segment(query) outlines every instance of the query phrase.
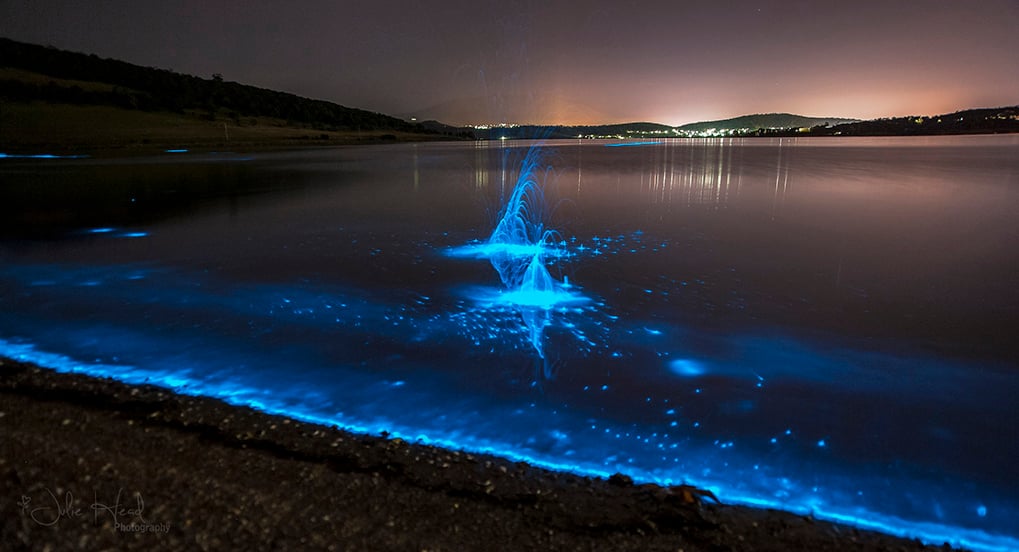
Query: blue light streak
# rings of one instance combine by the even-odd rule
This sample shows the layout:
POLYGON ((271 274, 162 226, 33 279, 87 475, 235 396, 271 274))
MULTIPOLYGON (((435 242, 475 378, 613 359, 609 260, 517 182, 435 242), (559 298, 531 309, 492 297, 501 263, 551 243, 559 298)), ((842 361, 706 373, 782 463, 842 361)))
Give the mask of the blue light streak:
POLYGON ((67 155, 45 154, 14 154, 0 153, 0 159, 43 159, 47 160, 54 159, 85 159, 91 157, 87 155, 67 155))
POLYGON ((118 238, 129 239, 134 239, 147 237, 150 235, 148 231, 134 230, 136 231, 122 231, 114 227, 99 227, 85 230, 78 234, 83 234, 118 238))
POLYGON ((475 288, 467 295, 483 308, 504 307, 524 307, 548 310, 562 306, 579 305, 590 303, 591 299, 576 292, 569 291, 563 288, 542 290, 526 289, 507 290, 495 288, 475 288))
POLYGON ((633 142, 613 143, 605 144, 606 147, 631 147, 653 145, 658 145, 662 142, 654 141, 639 141, 637 142, 633 142))
POLYGON ((538 243, 534 244, 528 243, 501 243, 483 242, 447 248, 444 253, 450 257, 463 258, 486 259, 503 256, 511 258, 530 259, 536 256, 555 257, 567 255, 564 250, 538 243))

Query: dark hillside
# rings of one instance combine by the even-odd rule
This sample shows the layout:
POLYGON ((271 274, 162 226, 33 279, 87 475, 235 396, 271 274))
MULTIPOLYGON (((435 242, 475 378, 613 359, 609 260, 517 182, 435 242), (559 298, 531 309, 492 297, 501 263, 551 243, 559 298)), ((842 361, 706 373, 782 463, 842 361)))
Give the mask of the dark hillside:
POLYGON ((108 84, 112 87, 62 86, 56 83, 29 82, 7 78, 0 80, 0 96, 12 101, 41 101, 82 105, 103 105, 147 111, 167 111, 179 113, 189 110, 203 111, 211 120, 218 114, 237 120, 241 117, 268 117, 324 130, 358 129, 362 130, 385 129, 427 133, 426 128, 383 114, 341 106, 336 104, 223 80, 219 74, 207 79, 165 70, 139 66, 122 61, 18 42, 0 37, 0 66, 19 69, 55 78, 108 84))

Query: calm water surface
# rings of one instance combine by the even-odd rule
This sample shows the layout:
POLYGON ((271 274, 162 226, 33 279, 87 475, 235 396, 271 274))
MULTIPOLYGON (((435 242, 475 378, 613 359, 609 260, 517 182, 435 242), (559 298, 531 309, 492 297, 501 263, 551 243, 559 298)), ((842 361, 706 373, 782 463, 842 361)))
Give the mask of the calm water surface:
POLYGON ((643 143, 553 141, 541 145, 538 177, 545 199, 527 206, 556 237, 542 261, 556 281, 567 284, 576 301, 532 307, 513 302, 488 259, 455 254, 488 239, 519 176, 529 142, 420 144, 269 154, 189 154, 127 160, 3 161, 0 168, 0 352, 56 367, 163 385, 364 431, 382 431, 593 474, 628 473, 639 479, 709 486, 725 501, 774 506, 984 549, 1019 547, 1019 346, 1015 338, 1019 309, 1019 136, 908 139, 726 139, 643 143))

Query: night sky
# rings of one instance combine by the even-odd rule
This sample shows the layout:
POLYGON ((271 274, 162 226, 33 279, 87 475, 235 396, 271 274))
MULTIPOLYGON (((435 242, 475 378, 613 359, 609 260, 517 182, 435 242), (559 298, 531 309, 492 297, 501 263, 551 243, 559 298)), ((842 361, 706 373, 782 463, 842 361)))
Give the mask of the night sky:
POLYGON ((1019 0, 999 0, 705 1, 651 1, 529 2, 504 0, 339 2, 334 0, 270 1, 1 1, 0 36, 208 77, 217 72, 231 80, 399 116, 439 119, 449 123, 601 123, 643 121, 677 124, 763 112, 863 118, 941 113, 970 108, 1019 104, 1019 0))

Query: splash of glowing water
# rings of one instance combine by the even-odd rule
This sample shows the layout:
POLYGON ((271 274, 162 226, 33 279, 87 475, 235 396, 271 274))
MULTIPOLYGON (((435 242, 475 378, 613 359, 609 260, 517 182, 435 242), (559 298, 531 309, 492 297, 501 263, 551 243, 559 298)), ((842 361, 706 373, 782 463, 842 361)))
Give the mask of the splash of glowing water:
POLYGON ((487 257, 499 275, 504 287, 498 294, 483 294, 482 301, 494 304, 510 305, 520 310, 523 321, 528 330, 529 340, 539 357, 544 359, 544 330, 550 323, 550 309, 565 303, 584 302, 586 298, 569 290, 566 284, 555 279, 549 272, 546 261, 560 255, 556 247, 558 233, 545 228, 546 205, 540 167, 541 147, 540 142, 529 148, 523 160, 517 181, 508 199, 500 211, 498 221, 488 241, 471 251, 470 255, 487 257))
MULTIPOLYGON (((529 282, 525 282, 525 272, 544 269, 543 253, 546 243, 551 241, 553 234, 544 230, 543 214, 545 210, 544 191, 539 178, 540 143, 530 147, 522 163, 517 181, 508 200, 500 211, 498 222, 487 242, 491 252, 489 258, 505 286, 511 290, 519 289, 529 282), (538 268, 532 268, 536 263, 542 265, 538 268)), ((544 276, 531 274, 532 278, 537 277, 540 284, 546 284, 552 277, 544 270, 544 276)))

